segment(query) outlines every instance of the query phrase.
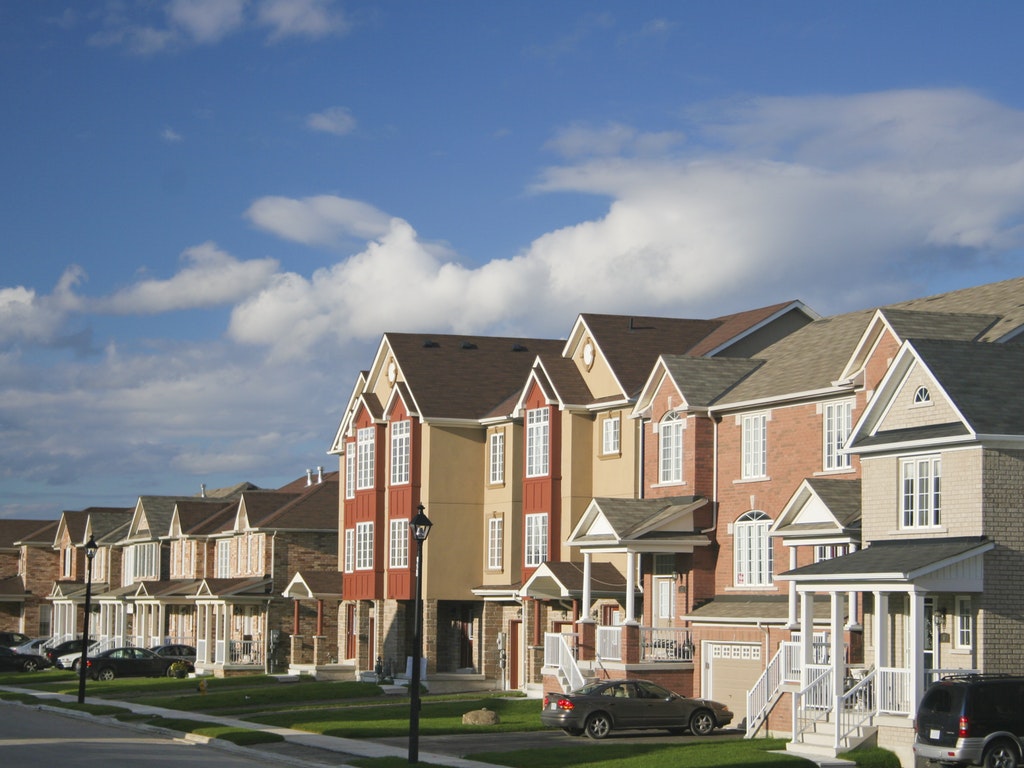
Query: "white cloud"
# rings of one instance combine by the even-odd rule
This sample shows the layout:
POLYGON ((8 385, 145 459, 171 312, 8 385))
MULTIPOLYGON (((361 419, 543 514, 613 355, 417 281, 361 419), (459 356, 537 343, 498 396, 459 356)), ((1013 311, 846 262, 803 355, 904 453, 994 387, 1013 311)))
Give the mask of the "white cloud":
POLYGON ((0 344, 8 344, 20 341, 47 344, 55 341, 63 327, 68 315, 80 307, 80 299, 74 294, 74 288, 84 277, 84 273, 80 268, 72 266, 65 270, 51 294, 41 296, 35 289, 22 286, 0 288, 0 344))
POLYGON ((178 143, 183 141, 183 136, 172 128, 166 126, 161 133, 161 138, 168 143, 178 143))
POLYGON ((319 113, 310 114, 307 119, 307 126, 313 130, 341 136, 351 133, 356 128, 356 121, 347 108, 341 107, 331 107, 319 113))
POLYGON ((242 26, 244 19, 245 0, 172 0, 167 7, 167 14, 173 27, 181 30, 193 41, 200 44, 216 43, 242 26))
POLYGON ((278 262, 272 259, 241 261, 218 249, 215 244, 209 242, 187 249, 181 256, 187 265, 171 278, 163 280, 153 279, 143 280, 117 292, 111 296, 93 301, 91 307, 94 311, 121 314, 152 314, 187 309, 203 308, 231 304, 244 299, 259 290, 268 283, 278 266, 278 262))
POLYGON ((276 40, 288 37, 304 37, 317 38, 347 32, 350 25, 340 10, 335 10, 333 0, 263 0, 258 7, 257 22, 271 29, 271 39, 276 40))
POLYGON ((559 131, 545 146, 566 158, 572 160, 587 156, 641 155, 663 154, 684 140, 683 134, 676 132, 643 133, 632 127, 615 122, 611 122, 600 128, 595 128, 583 123, 574 124, 559 131))
POLYGON ((259 199, 246 211, 245 216, 256 226, 283 238, 308 245, 331 246, 346 238, 374 239, 387 232, 390 226, 390 217, 373 206, 359 201, 327 195, 320 195, 299 200, 272 196, 259 199))

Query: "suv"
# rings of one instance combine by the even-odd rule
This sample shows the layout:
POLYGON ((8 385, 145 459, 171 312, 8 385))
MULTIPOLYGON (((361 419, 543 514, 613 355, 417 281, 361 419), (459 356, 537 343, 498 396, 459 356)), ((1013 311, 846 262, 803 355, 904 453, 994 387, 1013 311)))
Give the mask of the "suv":
POLYGON ((935 763, 952 766, 981 765, 991 768, 1017 768, 1024 754, 1024 677, 975 674, 942 678, 928 687, 920 703, 914 723, 916 732, 914 754, 935 763))

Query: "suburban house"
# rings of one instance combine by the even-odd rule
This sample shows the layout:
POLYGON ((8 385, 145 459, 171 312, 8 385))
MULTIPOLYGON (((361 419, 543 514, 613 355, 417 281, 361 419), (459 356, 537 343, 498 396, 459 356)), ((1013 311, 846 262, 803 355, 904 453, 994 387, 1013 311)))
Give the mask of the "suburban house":
POLYGON ((0 523, 0 630, 18 632, 32 637, 49 636, 52 625, 51 606, 45 599, 57 574, 57 561, 53 558, 52 545, 56 522, 31 519, 2 519, 0 523))

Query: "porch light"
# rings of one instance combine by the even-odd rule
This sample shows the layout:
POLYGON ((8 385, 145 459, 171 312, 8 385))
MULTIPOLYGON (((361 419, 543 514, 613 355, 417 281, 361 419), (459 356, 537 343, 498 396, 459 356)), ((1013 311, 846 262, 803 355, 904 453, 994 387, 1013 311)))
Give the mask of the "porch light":
POLYGON ((85 595, 82 640, 82 652, 79 662, 79 687, 77 700, 79 704, 84 703, 85 696, 86 674, 88 663, 89 635, 89 626, 91 607, 92 564, 98 548, 93 535, 89 539, 84 548, 87 559, 86 584, 86 591, 85 595))

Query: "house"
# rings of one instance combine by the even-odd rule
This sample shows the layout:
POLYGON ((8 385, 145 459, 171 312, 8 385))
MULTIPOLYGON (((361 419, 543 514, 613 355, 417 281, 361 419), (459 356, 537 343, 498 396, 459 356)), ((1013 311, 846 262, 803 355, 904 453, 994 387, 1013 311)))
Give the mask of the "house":
POLYGON ((49 635, 52 621, 50 606, 46 599, 56 574, 57 565, 50 550, 56 523, 38 520, 4 519, 0 521, 0 630, 18 632, 34 637, 45 637, 49 635))

